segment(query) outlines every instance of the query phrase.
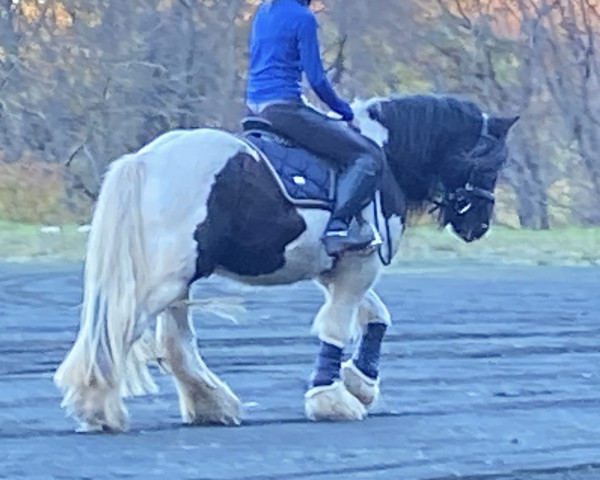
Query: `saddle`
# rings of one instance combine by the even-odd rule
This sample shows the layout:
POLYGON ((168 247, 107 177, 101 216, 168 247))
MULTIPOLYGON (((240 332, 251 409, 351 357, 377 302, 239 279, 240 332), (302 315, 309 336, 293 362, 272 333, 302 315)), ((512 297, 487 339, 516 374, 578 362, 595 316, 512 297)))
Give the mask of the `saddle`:
POLYGON ((325 160, 298 146, 292 141, 276 130, 270 122, 260 117, 251 116, 242 119, 241 123, 243 132, 242 137, 258 154, 279 185, 285 197, 295 205, 307 208, 318 208, 332 211, 335 203, 335 199, 337 172, 325 160))
MULTIPOLYGON (((334 211, 338 171, 324 159, 297 145, 283 134, 277 131, 269 121, 261 117, 249 116, 241 120, 242 130, 241 138, 257 153, 280 187, 284 197, 294 205, 306 208, 317 208, 334 211)), ((390 243, 389 220, 392 215, 406 216, 406 202, 403 194, 394 183, 393 176, 389 173, 384 176, 380 192, 375 196, 373 204, 375 227, 387 244, 385 254, 380 248, 378 254, 383 264, 388 265, 391 261, 392 251, 390 243)), ((385 164, 385 170, 390 168, 385 164)))

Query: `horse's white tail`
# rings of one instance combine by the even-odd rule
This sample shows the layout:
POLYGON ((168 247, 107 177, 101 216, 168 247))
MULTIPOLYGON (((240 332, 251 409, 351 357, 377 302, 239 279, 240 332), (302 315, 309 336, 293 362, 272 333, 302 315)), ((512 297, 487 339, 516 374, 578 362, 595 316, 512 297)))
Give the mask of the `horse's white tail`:
POLYGON ((146 346, 144 341, 135 342, 143 335, 146 321, 139 305, 144 296, 149 272, 146 256, 141 213, 141 191, 145 177, 144 164, 135 153, 120 158, 111 165, 102 186, 92 221, 87 248, 84 278, 84 293, 80 329, 75 344, 56 372, 54 378, 56 385, 66 393, 63 405, 74 402, 84 389, 119 390, 122 395, 153 392, 157 389, 146 367, 146 346))

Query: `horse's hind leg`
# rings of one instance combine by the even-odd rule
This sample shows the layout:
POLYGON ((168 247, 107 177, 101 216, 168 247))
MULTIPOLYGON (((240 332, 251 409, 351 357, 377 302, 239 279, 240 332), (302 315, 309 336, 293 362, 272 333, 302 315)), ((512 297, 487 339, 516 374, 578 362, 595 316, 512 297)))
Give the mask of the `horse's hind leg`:
POLYGON ((54 377, 56 383, 64 392, 63 407, 80 422, 79 432, 112 431, 124 431, 128 429, 129 417, 128 412, 123 401, 123 397, 157 392, 157 388, 150 375, 146 364, 153 356, 153 347, 144 336, 148 323, 148 317, 140 314, 136 316, 131 328, 132 332, 129 342, 124 342, 122 351, 116 352, 109 347, 107 328, 91 329, 89 324, 84 326, 80 331, 76 341, 69 353, 57 370, 54 377))
POLYGON ((341 376, 346 388, 366 406, 371 406, 379 397, 379 362, 382 342, 387 328, 391 323, 391 318, 388 310, 381 300, 373 290, 369 290, 360 305, 357 320, 362 332, 361 340, 352 358, 342 364, 341 376))
POLYGON ((163 368, 173 374, 179 397, 180 410, 183 422, 191 424, 216 423, 237 425, 240 423, 241 403, 228 386, 215 375, 206 365, 202 359, 197 348, 195 331, 186 306, 171 306, 160 314, 157 321, 157 348, 160 362, 163 368))
POLYGON ((326 301, 315 318, 313 330, 317 333, 321 342, 320 350, 311 379, 311 387, 305 395, 305 411, 308 418, 315 421, 326 420, 340 421, 347 420, 362 420, 366 415, 366 410, 363 404, 350 392, 340 378, 341 361, 344 347, 350 340, 356 328, 356 318, 364 296, 376 278, 379 268, 377 256, 363 257, 354 256, 341 259, 332 273, 318 279, 325 288, 326 301))

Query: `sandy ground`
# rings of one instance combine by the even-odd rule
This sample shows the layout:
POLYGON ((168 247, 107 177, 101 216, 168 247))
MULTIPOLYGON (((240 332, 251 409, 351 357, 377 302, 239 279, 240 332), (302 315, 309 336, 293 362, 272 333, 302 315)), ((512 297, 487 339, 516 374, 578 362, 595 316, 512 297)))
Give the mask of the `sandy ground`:
POLYGON ((75 424, 59 410, 60 397, 50 378, 68 348, 76 330, 81 292, 81 264, 0 264, 0 478, 13 479, 302 479, 411 479, 596 480, 600 478, 600 268, 462 266, 458 264, 407 268, 403 274, 384 275, 377 289, 391 311, 394 322, 386 339, 382 363, 382 400, 363 423, 313 424, 303 418, 303 394, 316 352, 316 340, 309 335, 310 323, 321 302, 321 292, 309 282, 284 288, 252 289, 216 279, 197 285, 196 296, 241 295, 248 310, 237 325, 200 315, 195 319, 205 360, 249 404, 242 427, 184 427, 180 424, 176 396, 171 380, 154 371, 162 390, 158 395, 129 400, 133 429, 125 435, 75 435, 75 424))

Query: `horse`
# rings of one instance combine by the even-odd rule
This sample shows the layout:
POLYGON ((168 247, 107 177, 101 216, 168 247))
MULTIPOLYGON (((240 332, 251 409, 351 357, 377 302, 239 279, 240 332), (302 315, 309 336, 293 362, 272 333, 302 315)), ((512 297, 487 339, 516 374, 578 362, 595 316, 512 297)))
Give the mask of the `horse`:
POLYGON ((335 197, 336 170, 282 136, 261 118, 245 118, 239 132, 209 127, 168 130, 138 150, 118 157, 107 169, 93 213, 85 258, 83 296, 79 329, 73 344, 54 374, 54 383, 63 395, 61 407, 80 424, 80 431, 128 431, 130 419, 123 398, 158 391, 147 366, 153 358, 175 380, 182 423, 240 425, 243 408, 239 397, 203 361, 197 345, 188 297, 191 285, 215 274, 248 285, 287 285, 306 280, 315 282, 324 292, 324 302, 313 321, 312 332, 321 342, 304 397, 305 416, 311 421, 352 421, 364 419, 379 396, 379 367, 381 346, 392 316, 373 289, 381 270, 394 259, 410 213, 432 205, 440 227, 448 227, 465 243, 480 239, 488 231, 493 213, 495 188, 499 171, 508 159, 507 135, 519 116, 491 116, 470 100, 441 95, 410 95, 356 99, 352 104, 357 129, 384 150, 386 161, 377 194, 361 215, 378 228, 379 244, 333 257, 326 254, 321 240, 335 197), (343 349, 354 346, 347 360, 343 349))

